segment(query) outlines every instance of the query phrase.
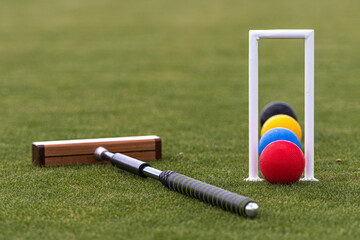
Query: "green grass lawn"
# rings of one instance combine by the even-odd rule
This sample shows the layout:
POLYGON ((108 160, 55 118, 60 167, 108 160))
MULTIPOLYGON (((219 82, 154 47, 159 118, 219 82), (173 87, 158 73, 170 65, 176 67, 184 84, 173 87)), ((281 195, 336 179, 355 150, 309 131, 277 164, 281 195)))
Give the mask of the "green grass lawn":
MULTIPOLYGON (((359 2, 354 0, 334 1, 214 1, 210 0, 192 1, 117 1, 113 0, 15 1, 0 0, 0 239, 290 239, 360 239, 360 93, 359 2), (266 182, 257 183, 245 182, 248 170, 248 29, 303 28, 315 29, 316 58, 315 97, 315 175, 321 182, 301 182, 291 185, 272 185, 266 182), (33 167, 31 160, 31 142, 38 141, 147 135, 159 135, 163 141, 163 159, 151 162, 152 166, 164 170, 172 170, 252 198, 258 202, 261 209, 257 219, 246 219, 171 191, 152 179, 143 179, 108 165, 96 165, 44 168, 33 167), (183 158, 175 157, 180 152, 185 153, 183 158), (338 157, 343 161, 336 163, 338 157)), ((302 40, 263 40, 260 45, 260 108, 275 100, 286 101, 295 108, 302 126, 304 117, 304 72, 304 45, 302 40)))

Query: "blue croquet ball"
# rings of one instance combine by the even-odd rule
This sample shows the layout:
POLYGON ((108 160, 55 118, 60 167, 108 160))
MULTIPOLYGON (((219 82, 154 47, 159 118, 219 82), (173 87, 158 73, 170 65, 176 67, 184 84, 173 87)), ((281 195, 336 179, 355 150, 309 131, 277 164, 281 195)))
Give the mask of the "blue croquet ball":
POLYGON ((293 143, 299 147, 301 150, 301 144, 297 136, 290 130, 286 128, 279 127, 268 130, 261 138, 258 146, 259 156, 260 156, 264 148, 271 143, 275 141, 282 140, 288 141, 293 143))

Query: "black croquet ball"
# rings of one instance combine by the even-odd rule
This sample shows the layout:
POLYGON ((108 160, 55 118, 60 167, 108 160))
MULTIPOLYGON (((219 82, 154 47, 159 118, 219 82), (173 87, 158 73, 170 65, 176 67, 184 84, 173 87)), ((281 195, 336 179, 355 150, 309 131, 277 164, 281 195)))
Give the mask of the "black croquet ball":
POLYGON ((284 114, 290 116, 296 120, 297 120, 296 114, 294 110, 287 104, 283 102, 273 102, 265 106, 261 113, 261 127, 265 122, 266 120, 275 115, 282 114, 284 114))

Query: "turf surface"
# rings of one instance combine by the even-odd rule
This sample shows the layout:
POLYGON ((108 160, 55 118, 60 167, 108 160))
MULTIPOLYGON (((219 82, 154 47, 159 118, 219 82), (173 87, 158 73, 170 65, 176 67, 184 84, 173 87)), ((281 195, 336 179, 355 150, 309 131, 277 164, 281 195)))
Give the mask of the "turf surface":
MULTIPOLYGON (((360 239, 360 133, 359 66, 360 61, 358 1, 189 1, 118 1, 112 0, 10 1, 0 0, 0 239, 285 239, 360 239), (247 78, 248 29, 315 28, 316 50, 316 117, 315 176, 321 181, 317 183, 301 182, 291 185, 271 185, 266 182, 256 183, 244 182, 248 166, 248 87, 247 78), (150 179, 143 179, 107 165, 40 168, 34 167, 31 162, 31 141, 146 135, 158 134, 163 140, 163 160, 150 163, 156 168, 173 170, 232 191, 251 197, 260 203, 261 211, 255 220, 245 219, 168 190, 159 183, 150 179), (180 152, 184 152, 184 157, 175 157, 180 152), (341 157, 342 162, 334 162, 341 157)), ((260 43, 260 108, 275 100, 286 101, 296 109, 300 122, 303 127, 303 48, 302 40, 267 40, 260 43)))

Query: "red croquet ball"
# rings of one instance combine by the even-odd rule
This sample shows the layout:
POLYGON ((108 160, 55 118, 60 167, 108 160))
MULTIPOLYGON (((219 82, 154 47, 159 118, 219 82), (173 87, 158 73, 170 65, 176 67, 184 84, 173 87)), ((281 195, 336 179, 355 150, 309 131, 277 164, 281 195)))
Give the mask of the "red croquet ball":
POLYGON ((273 183, 282 183, 287 184, 296 182, 301 176, 304 170, 305 165, 305 161, 304 156, 300 148, 293 143, 288 141, 283 140, 279 140, 271 143, 265 148, 260 156, 259 164, 261 173, 268 182, 273 183))

